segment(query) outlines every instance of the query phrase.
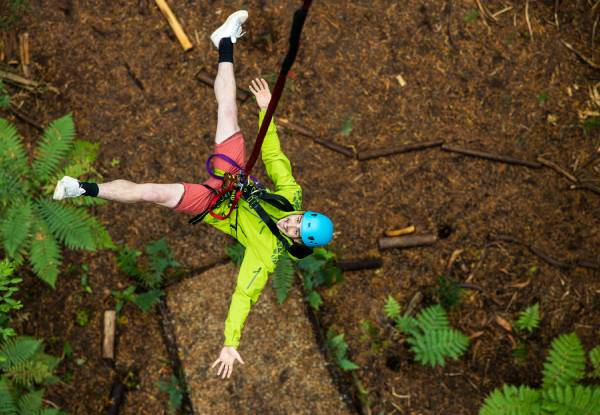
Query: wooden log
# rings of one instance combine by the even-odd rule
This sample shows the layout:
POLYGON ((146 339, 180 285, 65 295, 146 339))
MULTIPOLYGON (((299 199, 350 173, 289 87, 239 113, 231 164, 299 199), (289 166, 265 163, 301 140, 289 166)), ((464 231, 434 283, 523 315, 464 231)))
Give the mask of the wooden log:
POLYGON ((380 250, 381 249, 402 248, 414 247, 426 245, 430 245, 434 244, 437 240, 437 235, 406 235, 408 236, 392 237, 383 237, 378 240, 380 250))
POLYGON ((537 162, 533 162, 522 160, 516 159, 509 156, 498 155, 475 150, 466 149, 454 146, 442 145, 442 150, 461 154, 470 156, 477 157, 510 164, 526 166, 532 168, 541 168, 542 164, 537 162))
POLYGON ((28 78, 30 76, 29 65, 30 64, 29 59, 29 36, 27 32, 25 32, 19 35, 20 57, 22 70, 24 77, 28 78))
POLYGON ((104 325, 103 338, 102 357, 107 359, 114 360, 114 347, 116 320, 116 310, 106 310, 104 314, 104 325))
POLYGON ((409 152, 421 150, 443 145, 445 141, 441 140, 436 140, 434 141, 425 142, 421 143, 417 143, 401 146, 384 149, 373 150, 369 151, 365 151, 358 154, 358 160, 366 160, 374 158, 396 154, 409 152))
POLYGON ((185 33, 178 20, 168 5, 165 0, 155 0, 155 1, 159 8, 166 18, 168 22, 184 50, 186 51, 194 47, 185 33))
MULTIPOLYGON (((214 77, 202 70, 200 70, 195 74, 196 79, 214 88, 214 77)), ((237 99, 243 102, 247 100, 251 95, 249 91, 236 87, 236 95, 237 99)))
POLYGON ((354 271, 368 269, 376 269, 381 267, 383 263, 382 258, 361 258, 363 259, 340 261, 336 262, 336 266, 345 272, 350 271, 354 271))

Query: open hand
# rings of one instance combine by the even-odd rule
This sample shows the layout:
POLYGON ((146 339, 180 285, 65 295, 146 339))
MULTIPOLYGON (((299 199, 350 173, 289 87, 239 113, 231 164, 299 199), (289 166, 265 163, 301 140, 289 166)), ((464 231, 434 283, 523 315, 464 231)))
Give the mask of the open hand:
POLYGON ((235 360, 238 360, 241 364, 245 364, 244 363, 236 349, 232 347, 224 346, 221 351, 219 358, 212 364, 211 369, 218 363, 221 363, 216 376, 220 376, 222 371, 222 379, 229 378, 232 372, 235 360))
POLYGON ((263 78, 257 78, 252 80, 249 89, 254 95, 256 99, 258 105, 260 109, 266 109, 271 99, 271 95, 268 84, 263 78))

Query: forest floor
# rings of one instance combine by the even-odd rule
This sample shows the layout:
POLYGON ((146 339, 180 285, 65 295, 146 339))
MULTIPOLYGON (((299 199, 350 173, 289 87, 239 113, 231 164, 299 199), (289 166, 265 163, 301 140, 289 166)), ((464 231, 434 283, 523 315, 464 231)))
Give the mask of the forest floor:
MULTIPOLYGON (((314 2, 305 26, 300 52, 276 115, 312 129, 318 136, 361 152, 439 139, 449 145, 506 155, 534 162, 541 156, 570 172, 587 188, 573 188, 568 178, 552 169, 510 165, 443 151, 438 147, 362 161, 332 151, 295 132, 279 127, 280 139, 304 193, 304 207, 330 215, 337 226, 331 248, 341 259, 381 256, 383 268, 347 273, 343 283, 319 290, 324 301, 318 314, 323 326, 346 334, 349 358, 361 367, 354 372, 367 392, 362 412, 421 414, 475 414, 490 391, 504 383, 540 385, 544 352, 556 335, 576 331, 588 351, 600 336, 600 271, 585 267, 556 267, 522 245, 493 240, 494 235, 510 235, 560 261, 600 263, 600 127, 583 123, 584 111, 599 111, 590 94, 600 81, 600 73, 561 43, 566 41, 590 59, 600 62, 594 24, 599 13, 585 0, 566 2, 542 1, 485 1, 489 15, 483 19, 474 0, 314 2), (467 354, 441 368, 423 367, 414 362, 412 352, 383 315, 383 305, 390 294, 405 307, 417 292, 424 294, 420 307, 439 301, 438 280, 442 275, 449 280, 479 287, 462 293, 462 302, 449 312, 451 323, 472 338, 467 354), (532 340, 527 360, 515 360, 516 335, 497 325, 498 316, 510 322, 519 312, 538 301, 543 321, 532 340), (387 230, 414 224, 417 233, 440 235, 433 246, 378 251, 377 240, 387 230), (367 335, 365 321, 375 328, 367 335)), ((195 46, 185 54, 154 2, 31 0, 32 7, 17 29, 29 31, 33 79, 45 80, 60 92, 37 95, 18 93, 13 98, 20 109, 44 125, 69 112, 73 114, 79 137, 101 143, 97 168, 105 181, 123 178, 138 182, 201 182, 205 158, 211 153, 216 123, 214 91, 195 77, 200 70, 215 75, 217 54, 208 36, 228 14, 242 7, 250 11, 245 36, 235 46, 236 77, 241 88, 258 76, 274 81, 286 49, 292 13, 300 2, 259 0, 231 1, 173 0, 169 2, 195 46)), ((65 254, 63 271, 53 291, 32 276, 23 285, 22 331, 47 339, 49 353, 60 355, 67 340, 75 355, 61 364, 58 374, 71 379, 50 387, 46 398, 73 414, 100 414, 106 405, 114 373, 100 357, 102 312, 115 306, 110 290, 129 286, 128 277, 117 269, 114 252, 72 252, 65 254), (93 294, 85 293, 80 283, 81 265, 86 263, 93 294), (86 308, 91 322, 83 328, 75 324, 76 311, 86 308)), ((207 226, 188 226, 187 217, 157 206, 108 204, 95 210, 115 241, 141 250, 149 242, 165 236, 177 260, 190 270, 223 257, 232 240, 207 226)), ((167 397, 153 383, 172 374, 156 316, 126 304, 120 318, 117 366, 138 373, 139 386, 128 393, 122 415, 165 413, 167 397)), ((239 106, 239 119, 250 150, 257 128, 255 105, 249 100, 239 106)), ((7 113, 31 147, 40 133, 7 113)), ((263 165, 258 165, 256 176, 265 178, 263 165)), ((243 376, 244 368, 237 368, 233 376, 243 376)))

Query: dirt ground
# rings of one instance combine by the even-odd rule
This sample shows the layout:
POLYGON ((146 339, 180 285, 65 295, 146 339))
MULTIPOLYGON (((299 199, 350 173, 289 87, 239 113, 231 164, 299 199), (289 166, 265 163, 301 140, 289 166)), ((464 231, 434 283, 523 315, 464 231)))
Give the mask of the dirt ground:
MULTIPOLYGON (((350 358, 360 366, 357 376, 368 391, 371 413, 440 414, 475 414, 489 392, 503 383, 539 385, 543 352, 555 336, 575 330, 589 351, 600 336, 600 271, 582 267, 560 268, 547 263, 522 245, 491 241, 491 235, 509 234, 560 260, 600 263, 600 195, 586 189, 571 189, 571 183, 552 169, 508 165, 432 149, 360 162, 333 152, 296 133, 279 128, 283 149, 290 157, 297 180, 304 189, 304 207, 331 215, 337 228, 331 248, 343 259, 381 254, 385 265, 379 270, 348 273, 341 285, 320 291, 325 301, 319 314, 324 325, 346 333, 350 358), (441 369, 421 368, 382 315, 383 303, 390 294, 405 306, 417 291, 424 295, 423 306, 435 302, 436 281, 441 274, 457 282, 468 281, 481 289, 464 293, 462 304, 450 312, 451 323, 469 335, 478 334, 465 356, 441 369), (519 365, 512 356, 515 338, 494 323, 496 315, 509 319, 534 302, 540 302, 542 321, 527 362, 519 365), (377 240, 385 230, 411 225, 421 234, 440 234, 443 238, 430 247, 377 252, 377 240), (363 320, 370 320, 392 344, 383 351, 373 352, 360 327, 363 320), (456 250, 462 251, 448 271, 447 262, 456 250)), ((600 73, 563 45, 562 39, 596 62, 600 57, 592 28, 600 11, 587 1, 544 1, 482 1, 492 14, 512 7, 494 18, 473 18, 476 1, 409 0, 404 2, 378 0, 353 2, 315 1, 305 27, 302 46, 277 115, 309 127, 323 138, 364 151, 431 140, 532 161, 542 156, 597 187, 600 177, 600 127, 584 129, 578 113, 592 108, 589 89, 600 81, 600 73)), ((142 182, 203 181, 203 162, 210 152, 217 118, 213 90, 195 79, 199 69, 215 74, 217 54, 207 37, 229 13, 244 7, 250 12, 245 35, 235 47, 236 76, 241 87, 258 75, 273 81, 285 52, 292 13, 299 1, 169 1, 195 46, 184 54, 153 1, 34 1, 20 28, 29 31, 33 78, 46 80, 61 92, 16 97, 22 110, 44 124, 72 111, 80 138, 101 142, 98 168, 106 181, 121 178, 142 182)), ((69 360, 60 370, 74 372, 70 387, 60 384, 50 389, 47 398, 74 414, 100 413, 107 401, 112 374, 100 359, 101 312, 115 304, 108 290, 130 283, 116 268, 112 252, 69 253, 64 263, 89 264, 93 295, 82 294, 77 273, 63 273, 53 293, 31 278, 24 289, 31 319, 22 323, 25 331, 49 339, 50 352, 61 354, 63 338, 72 343, 76 356, 88 358, 81 367, 69 360), (82 304, 91 310, 91 325, 76 328, 73 315, 82 304)), ((96 210, 115 240, 137 248, 166 236, 176 259, 191 269, 223 256, 229 239, 206 226, 188 226, 187 218, 160 207, 109 204, 96 210)), ((127 323, 119 328, 132 334, 119 345, 125 366, 130 356, 148 379, 171 376, 164 349, 154 328, 156 319, 126 306, 127 323), (164 366, 148 365, 141 359, 162 359, 164 366)), ((130 392, 122 414, 163 413, 167 396, 150 387, 130 392)), ((240 106, 239 115, 249 151, 257 130, 254 105, 250 100, 240 106)), ((39 133, 20 121, 15 121, 30 144, 39 133)), ((256 175, 266 178, 260 164, 256 175)))

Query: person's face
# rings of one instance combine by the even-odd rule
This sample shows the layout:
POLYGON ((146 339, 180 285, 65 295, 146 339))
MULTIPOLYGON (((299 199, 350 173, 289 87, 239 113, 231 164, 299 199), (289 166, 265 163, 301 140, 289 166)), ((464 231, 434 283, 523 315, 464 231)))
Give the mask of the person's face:
POLYGON ((300 231, 303 218, 303 214, 291 214, 277 221, 277 226, 282 233, 297 242, 301 240, 300 237, 300 231))

